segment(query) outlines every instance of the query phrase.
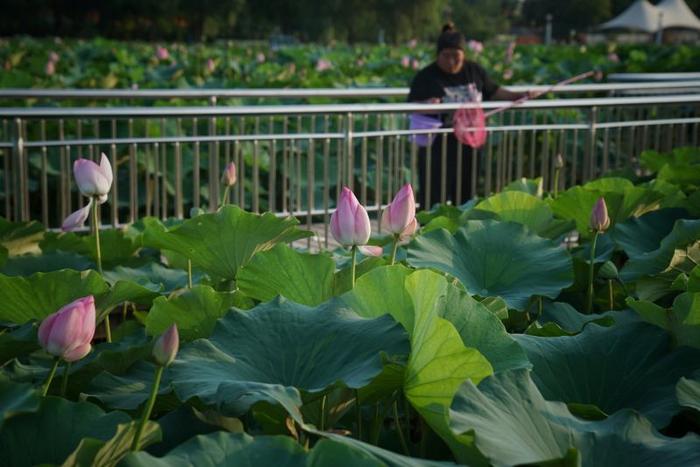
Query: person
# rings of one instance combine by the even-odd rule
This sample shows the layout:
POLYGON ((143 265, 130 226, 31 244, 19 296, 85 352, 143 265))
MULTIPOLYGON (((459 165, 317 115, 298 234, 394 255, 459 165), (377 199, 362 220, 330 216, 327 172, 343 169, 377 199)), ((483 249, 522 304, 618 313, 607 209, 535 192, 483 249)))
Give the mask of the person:
MULTIPOLYGON (((474 98, 474 90, 481 94, 482 100, 516 100, 529 95, 529 92, 514 92, 500 86, 490 78, 485 69, 478 64, 465 58, 464 48, 465 40, 463 35, 457 31, 452 23, 448 23, 443 28, 437 42, 437 55, 436 60, 418 72, 412 80, 408 100, 412 102, 430 103, 451 102, 467 102, 474 98)), ((427 209, 433 203, 442 201, 442 156, 443 148, 446 144, 446 170, 445 189, 446 199, 460 206, 471 197, 471 162, 472 148, 460 145, 453 133, 449 133, 445 139, 441 133, 434 136, 430 149, 431 158, 427 158, 428 148, 420 148, 418 164, 419 172, 419 187, 417 199, 427 209), (459 167, 458 160, 462 157, 461 170, 461 177, 456 176, 459 167), (426 189, 430 172, 430 187, 426 189), (460 179, 459 190, 456 184, 460 179)), ((442 127, 452 127, 452 112, 441 115, 442 127)))

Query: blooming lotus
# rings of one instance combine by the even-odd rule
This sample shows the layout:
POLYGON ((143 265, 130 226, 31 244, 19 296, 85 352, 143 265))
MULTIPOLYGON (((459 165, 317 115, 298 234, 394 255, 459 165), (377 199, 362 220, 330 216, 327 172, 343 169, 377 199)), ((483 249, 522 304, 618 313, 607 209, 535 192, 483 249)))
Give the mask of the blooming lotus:
POLYGON ((361 205, 352 191, 348 187, 343 187, 338 203, 336 211, 332 214, 330 224, 331 232, 335 238, 342 246, 349 247, 357 246, 364 254, 376 256, 381 255, 381 248, 366 246, 370 236, 371 228, 369 217, 365 208, 361 205))
POLYGON ((91 197, 99 197, 106 196, 111 188, 113 180, 113 174, 111 165, 106 155, 102 152, 101 160, 99 165, 88 159, 79 159, 75 161, 73 169, 76 182, 81 193, 86 196, 91 197))
POLYGON ((406 55, 404 55, 401 60, 401 63, 402 67, 407 68, 409 68, 411 61, 410 57, 406 55))
POLYGON ((332 68, 332 64, 331 62, 324 59, 320 59, 317 61, 316 68, 316 72, 320 72, 331 69, 332 68))
POLYGON ((468 49, 474 54, 476 55, 480 54, 483 50, 484 47, 482 42, 474 40, 469 40, 467 44, 468 49))
POLYGON ((589 225, 591 229, 597 232, 603 232, 609 228, 610 224, 610 219, 608 215, 607 207, 605 201, 604 197, 599 197, 594 206, 591 213, 590 221, 589 225))
POLYGON ((159 60, 166 60, 170 57, 169 52, 167 48, 161 46, 157 46, 156 49, 156 58, 159 60))
POLYGON ((176 324, 173 324, 157 339, 152 350, 152 354, 157 364, 161 366, 168 366, 174 360, 179 348, 179 336, 176 324))
POLYGON ((76 300, 66 305, 43 320, 38 331, 38 337, 40 344, 47 352, 68 362, 80 360, 90 352, 91 344, 95 331, 95 322, 96 316, 94 300, 94 296, 88 296, 76 300))

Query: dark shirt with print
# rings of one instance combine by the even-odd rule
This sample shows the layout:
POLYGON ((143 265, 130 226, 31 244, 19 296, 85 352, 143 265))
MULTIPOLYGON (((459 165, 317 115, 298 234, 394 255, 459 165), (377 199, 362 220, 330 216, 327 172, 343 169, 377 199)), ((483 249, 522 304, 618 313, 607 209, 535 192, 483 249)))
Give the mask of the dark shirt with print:
MULTIPOLYGON (((484 68, 474 62, 465 61, 463 67, 458 73, 452 74, 442 71, 435 61, 418 72, 411 83, 408 101, 412 102, 423 101, 433 98, 439 98, 444 102, 464 102, 468 101, 467 85, 473 83, 482 95, 483 100, 490 100, 499 87, 488 75, 484 68)), ((449 114, 442 114, 442 120, 447 125, 451 125, 449 114)))

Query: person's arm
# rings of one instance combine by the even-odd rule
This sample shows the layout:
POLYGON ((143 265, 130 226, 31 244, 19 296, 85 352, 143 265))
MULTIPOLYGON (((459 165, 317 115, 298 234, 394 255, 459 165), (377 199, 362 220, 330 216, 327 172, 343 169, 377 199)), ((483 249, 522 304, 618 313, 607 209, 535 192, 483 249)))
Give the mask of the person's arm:
POLYGON ((531 91, 517 92, 511 91, 503 87, 498 87, 496 91, 492 94, 491 99, 504 101, 505 100, 514 101, 526 97, 531 97, 531 91))

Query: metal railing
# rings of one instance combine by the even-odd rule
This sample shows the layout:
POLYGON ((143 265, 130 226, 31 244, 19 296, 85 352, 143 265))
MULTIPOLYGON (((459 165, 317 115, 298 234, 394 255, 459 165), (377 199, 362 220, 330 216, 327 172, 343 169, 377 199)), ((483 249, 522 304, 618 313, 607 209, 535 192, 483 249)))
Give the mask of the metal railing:
MULTIPOLYGON (((13 220, 39 219, 48 227, 59 227, 63 218, 84 203, 72 180, 72 162, 79 157, 98 158, 101 151, 109 156, 116 174, 105 221, 115 226, 136 221, 142 216, 185 217, 193 206, 214 210, 221 203, 221 173, 228 160, 237 163, 239 180, 233 191, 233 202, 253 211, 269 211, 301 217, 308 224, 327 221, 343 184, 352 187, 363 204, 373 211, 381 209, 404 182, 418 182, 418 164, 436 157, 457 157, 457 192, 449 194, 444 187, 447 173, 428 175, 428 183, 439 183, 442 188, 439 199, 429 199, 429 189, 421 190, 419 201, 424 207, 439 201, 494 193, 522 177, 543 177, 544 189, 552 189, 554 156, 561 153, 567 162, 559 181, 561 189, 616 169, 637 168, 637 157, 643 149, 665 150, 698 142, 700 94, 670 96, 577 98, 533 101, 490 118, 489 139, 483 149, 434 154, 431 147, 422 150, 413 138, 420 132, 445 140, 452 129, 409 131, 406 117, 414 112, 452 112, 460 104, 367 104, 149 107, 0 108, 0 215, 13 220), (469 164, 469 180, 460 180, 462 164, 469 164)), ((485 102, 484 110, 506 105, 502 102, 485 102)))

